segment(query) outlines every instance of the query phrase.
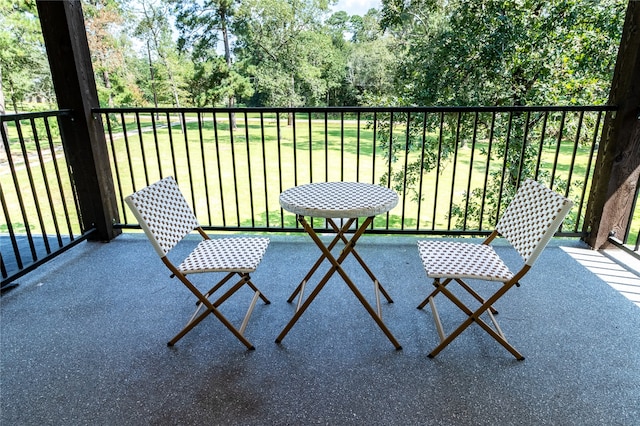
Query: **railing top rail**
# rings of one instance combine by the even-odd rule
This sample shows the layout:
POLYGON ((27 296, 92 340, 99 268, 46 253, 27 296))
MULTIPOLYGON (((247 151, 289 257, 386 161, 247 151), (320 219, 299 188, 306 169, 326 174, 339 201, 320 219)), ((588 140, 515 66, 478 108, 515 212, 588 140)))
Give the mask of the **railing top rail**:
POLYGON ((541 111, 616 111, 619 107, 612 105, 572 106, 566 106, 418 106, 396 107, 353 107, 349 106, 341 107, 243 107, 229 108, 225 107, 183 108, 166 107, 160 108, 149 107, 139 108, 93 108, 92 113, 168 113, 177 112, 194 113, 219 112, 223 113, 266 112, 279 112, 283 113, 294 112, 310 113, 319 112, 345 112, 362 113, 387 112, 391 111, 398 112, 514 112, 541 111))
POLYGON ((72 114, 72 110, 68 109, 62 110, 56 110, 33 112, 29 112, 13 114, 0 114, 0 122, 21 120, 28 119, 33 119, 46 117, 63 116, 67 116, 72 114))

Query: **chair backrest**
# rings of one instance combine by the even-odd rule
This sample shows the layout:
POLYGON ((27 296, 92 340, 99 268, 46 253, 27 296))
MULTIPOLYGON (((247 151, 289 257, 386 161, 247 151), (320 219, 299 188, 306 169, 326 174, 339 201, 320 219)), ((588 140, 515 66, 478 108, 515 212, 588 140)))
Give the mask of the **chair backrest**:
POLYGON ((558 229, 573 204, 570 200, 533 180, 528 179, 521 185, 516 194, 497 224, 496 229, 519 253, 527 265, 532 265, 558 229))
POLYGON ((125 201, 130 208, 160 257, 166 256, 172 248, 188 234, 200 225, 199 224, 191 208, 186 201, 175 180, 171 175, 126 197, 125 201))

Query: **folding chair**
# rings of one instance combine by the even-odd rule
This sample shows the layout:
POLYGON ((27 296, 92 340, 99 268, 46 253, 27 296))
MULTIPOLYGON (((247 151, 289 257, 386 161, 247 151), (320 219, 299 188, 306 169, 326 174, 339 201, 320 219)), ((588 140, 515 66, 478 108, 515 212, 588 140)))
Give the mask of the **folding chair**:
POLYGON ((418 251, 428 277, 434 279, 435 290, 417 307, 421 309, 430 304, 441 343, 428 355, 432 359, 474 321, 519 360, 525 359, 515 348, 508 343, 494 316, 497 312, 492 306, 514 285, 519 286, 519 281, 529 270, 559 227, 572 206, 571 201, 532 180, 527 180, 520 187, 496 226, 495 230, 481 244, 443 241, 418 241, 418 251), (434 300, 440 292, 466 314, 467 318, 451 334, 445 334, 434 300), (524 264, 518 272, 513 273, 489 244, 498 236, 503 236, 522 257, 524 264), (502 283, 497 291, 487 299, 482 298, 464 279, 491 281, 502 283), (454 281, 481 305, 475 311, 466 305, 446 287, 454 281), (486 323, 480 316, 486 313, 496 329, 486 323))
POLYGON ((158 254, 171 272, 171 278, 176 277, 197 297, 196 310, 184 328, 167 345, 172 346, 206 317, 212 313, 249 349, 253 351, 254 347, 243 335, 258 298, 262 299, 266 305, 271 302, 252 283, 249 273, 255 271, 263 256, 269 243, 269 238, 252 238, 242 237, 210 239, 201 227, 173 177, 169 176, 125 198, 126 203, 130 208, 158 254), (253 298, 240 327, 236 328, 219 310, 219 306, 246 284, 255 292, 253 298), (182 263, 176 267, 168 258, 169 252, 189 233, 196 229, 203 239, 182 263), (207 292, 203 294, 186 276, 190 274, 207 272, 226 272, 227 274, 207 292), (239 275, 239 281, 216 299, 212 299, 215 293, 235 275, 239 275))

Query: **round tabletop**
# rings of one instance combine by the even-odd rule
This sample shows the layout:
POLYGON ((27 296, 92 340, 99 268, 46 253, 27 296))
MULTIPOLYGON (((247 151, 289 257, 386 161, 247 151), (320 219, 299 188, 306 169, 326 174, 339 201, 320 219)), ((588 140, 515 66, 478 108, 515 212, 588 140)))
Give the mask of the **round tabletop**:
POLYGON ((398 202, 398 195, 391 189, 377 185, 355 182, 320 182, 307 184, 290 188, 280 194, 280 204, 283 209, 296 214, 305 216, 329 218, 349 218, 368 217, 387 212, 396 206, 398 202))

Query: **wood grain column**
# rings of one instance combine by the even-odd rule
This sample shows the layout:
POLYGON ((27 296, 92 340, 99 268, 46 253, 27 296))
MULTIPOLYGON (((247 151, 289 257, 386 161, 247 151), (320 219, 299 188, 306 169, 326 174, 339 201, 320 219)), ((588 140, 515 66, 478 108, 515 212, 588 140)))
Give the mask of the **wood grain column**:
POLYGON ((82 223, 85 229, 95 228, 96 232, 90 238, 96 240, 111 240, 121 231, 113 228, 113 223, 119 221, 115 192, 104 133, 103 127, 99 117, 94 118, 90 109, 99 107, 99 104, 81 4, 80 0, 50 1, 37 0, 37 6, 59 108, 72 110, 72 116, 60 119, 60 127, 65 154, 72 170, 73 179, 77 192, 82 223))
POLYGON ((588 206, 586 212, 585 227, 589 233, 585 240, 592 248, 599 249, 606 247, 610 233, 620 240, 624 239, 640 174, 640 1, 629 1, 610 93, 609 104, 618 106, 618 111, 606 115, 588 206))

